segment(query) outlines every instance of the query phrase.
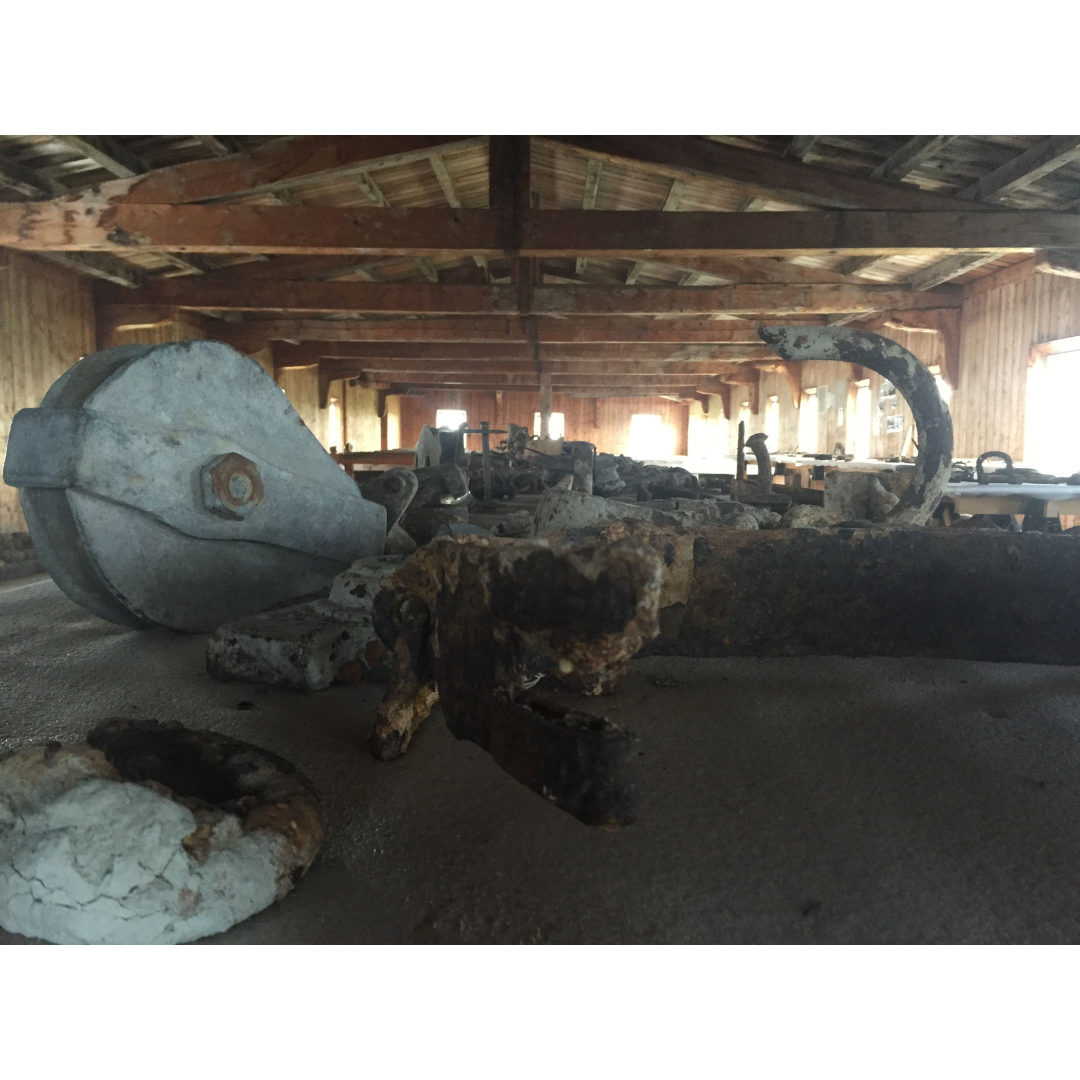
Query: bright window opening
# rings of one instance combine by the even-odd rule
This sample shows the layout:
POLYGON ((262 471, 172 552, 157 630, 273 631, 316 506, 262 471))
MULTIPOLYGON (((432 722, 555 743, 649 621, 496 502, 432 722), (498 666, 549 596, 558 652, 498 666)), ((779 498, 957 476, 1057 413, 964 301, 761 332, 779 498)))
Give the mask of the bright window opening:
POLYGON ((744 424, 744 433, 747 438, 753 433, 750 429, 751 414, 749 402, 742 402, 739 407, 738 421, 744 424))
POLYGON ((819 408, 816 388, 811 388, 803 392, 799 414, 799 427, 798 448, 802 453, 813 454, 818 452, 818 426, 819 408))
MULTIPOLYGON (((563 438, 565 430, 565 418, 563 413, 559 412, 551 412, 549 420, 549 437, 553 439, 563 438)), ((539 435, 541 426, 541 416, 540 412, 534 412, 534 426, 533 430, 535 434, 539 435)))
POLYGON ((436 427, 440 429, 454 430, 467 425, 467 414, 465 410, 438 409, 436 413, 436 427))
POLYGON ((344 443, 343 418, 339 399, 331 397, 328 404, 327 433, 328 445, 335 450, 342 448, 344 443))
POLYGON ((855 416, 854 447, 852 451, 856 461, 868 461, 870 454, 870 422, 872 415, 869 378, 855 383, 855 416))
POLYGON ((764 432, 767 437, 767 446, 771 454, 777 453, 779 446, 780 421, 779 412, 779 395, 772 395, 767 399, 764 420, 764 432))
POLYGON ((674 450, 673 430, 663 423, 661 415, 655 414, 633 414, 631 418, 628 451, 630 456, 639 459, 661 458, 671 456, 674 450))
POLYGON ((940 369, 937 365, 929 367, 929 371, 934 377, 937 388, 943 402, 948 406, 951 402, 952 388, 945 380, 940 373, 940 369))
POLYGON ((1075 414, 1080 398, 1080 351, 1058 353, 1039 358, 1028 371, 1027 400, 1027 413, 1025 429, 1024 465, 1055 475, 1068 476, 1080 469, 1080 426, 1076 422, 1075 414))

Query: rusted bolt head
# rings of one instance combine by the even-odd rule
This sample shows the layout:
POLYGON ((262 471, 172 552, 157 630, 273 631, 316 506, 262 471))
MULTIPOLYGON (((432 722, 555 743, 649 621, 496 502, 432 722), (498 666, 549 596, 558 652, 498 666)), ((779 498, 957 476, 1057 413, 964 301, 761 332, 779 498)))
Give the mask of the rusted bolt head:
POLYGON ((218 457, 203 467, 201 478, 204 507, 214 513, 233 520, 245 518, 263 500, 263 483, 256 464, 240 454, 231 453, 218 457))

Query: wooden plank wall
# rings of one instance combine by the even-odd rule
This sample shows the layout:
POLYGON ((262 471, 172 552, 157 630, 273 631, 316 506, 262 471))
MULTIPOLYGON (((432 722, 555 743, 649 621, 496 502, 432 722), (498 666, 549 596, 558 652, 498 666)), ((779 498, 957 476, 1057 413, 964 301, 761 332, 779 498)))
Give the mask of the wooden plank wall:
POLYGON ((955 457, 974 457, 987 450, 1004 450, 1019 462, 1023 458, 1028 358, 1033 344, 1080 334, 1080 281, 1060 276, 1036 273, 1027 278, 966 299, 963 309, 960 389, 953 395, 952 409, 956 434, 955 457))
MULTIPOLYGON (((25 407, 36 407, 53 382, 82 356, 95 350, 95 325, 91 291, 87 279, 46 261, 12 252, 0 251, 0 467, 6 454, 8 433, 14 413, 25 407)), ((0 483, 0 532, 26 531, 15 489, 0 483)))

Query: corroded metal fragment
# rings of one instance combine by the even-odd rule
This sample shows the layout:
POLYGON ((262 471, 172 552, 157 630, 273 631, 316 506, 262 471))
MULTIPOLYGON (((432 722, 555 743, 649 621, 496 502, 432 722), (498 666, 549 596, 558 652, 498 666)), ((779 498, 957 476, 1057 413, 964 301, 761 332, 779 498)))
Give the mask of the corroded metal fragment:
POLYGON ((579 542, 636 540, 652 548, 664 561, 659 636, 645 648, 649 653, 696 656, 788 656, 801 655, 912 656, 1053 664, 1080 664, 1080 621, 1076 617, 1076 596, 1080 594, 1080 543, 1070 535, 927 528, 807 529, 748 531, 711 527, 658 526, 629 520, 580 530, 565 537, 579 542))
POLYGON ((627 824, 635 819, 636 801, 631 735, 604 718, 562 708, 525 692, 544 672, 581 676, 597 683, 618 681, 631 657, 656 633, 663 566, 653 552, 633 541, 552 548, 536 542, 464 537, 433 541, 391 577, 375 602, 376 628, 395 656, 395 675, 373 729, 371 743, 376 756, 387 758, 403 751, 426 714, 427 696, 436 687, 451 732, 481 745, 509 774, 588 824, 627 824))

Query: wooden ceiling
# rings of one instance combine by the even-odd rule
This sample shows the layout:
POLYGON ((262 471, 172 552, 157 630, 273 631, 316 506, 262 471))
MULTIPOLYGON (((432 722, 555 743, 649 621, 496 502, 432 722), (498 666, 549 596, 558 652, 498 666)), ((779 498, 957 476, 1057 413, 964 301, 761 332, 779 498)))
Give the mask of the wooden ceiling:
MULTIPOLYGON (((423 385, 554 385, 556 389, 667 392, 674 382, 703 392, 745 377, 735 366, 769 363, 753 331, 764 321, 850 322, 893 315, 910 325, 955 328, 963 291, 985 275, 1042 270, 1076 274, 1080 253, 1080 136, 357 136, 277 138, 245 136, 0 136, 0 246, 37 253, 95 278, 100 321, 106 328, 161 322, 180 309, 205 322, 208 334, 250 350, 271 346, 280 365, 309 365, 395 391, 423 385)), ((957 380, 958 336, 946 332, 952 379, 957 380)))

